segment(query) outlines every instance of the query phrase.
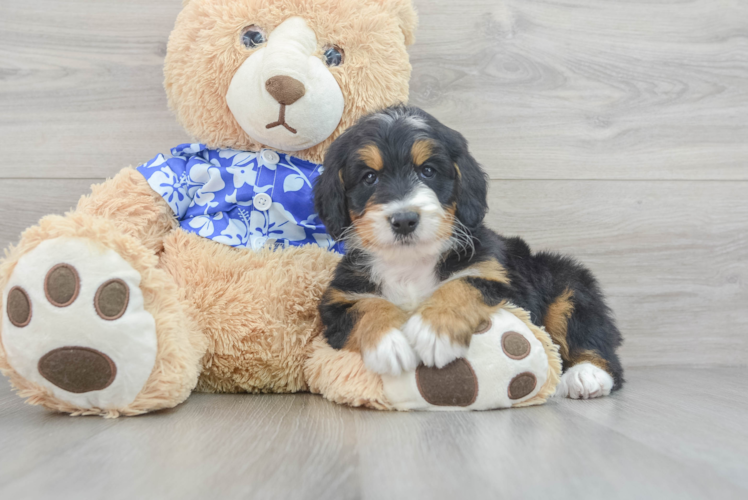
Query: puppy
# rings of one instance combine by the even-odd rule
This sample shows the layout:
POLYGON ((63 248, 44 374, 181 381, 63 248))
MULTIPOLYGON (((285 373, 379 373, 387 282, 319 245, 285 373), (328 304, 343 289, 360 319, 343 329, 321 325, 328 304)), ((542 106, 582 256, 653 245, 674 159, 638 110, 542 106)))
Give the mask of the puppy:
POLYGON ((504 238, 484 226, 483 221, 487 208, 487 176, 469 153, 465 138, 420 109, 398 105, 366 117, 335 140, 326 154, 324 171, 315 187, 315 207, 333 238, 344 241, 347 250, 319 307, 326 339, 333 348, 360 352, 368 369, 386 375, 415 369, 419 362, 440 368, 465 355, 472 337, 507 300, 529 311, 535 324, 544 326, 560 349, 564 372, 556 394, 576 398, 592 398, 606 395, 622 386, 623 371, 615 351, 622 340, 594 276, 572 259, 552 253, 533 253, 521 238, 504 238))

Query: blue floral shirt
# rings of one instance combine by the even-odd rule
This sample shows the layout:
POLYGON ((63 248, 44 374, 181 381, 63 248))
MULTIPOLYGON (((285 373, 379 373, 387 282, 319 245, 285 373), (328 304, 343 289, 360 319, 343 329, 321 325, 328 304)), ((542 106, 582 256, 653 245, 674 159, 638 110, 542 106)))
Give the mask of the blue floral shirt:
POLYGON ((184 230, 232 246, 257 250, 265 246, 298 246, 312 243, 343 254, 343 247, 329 236, 314 209, 313 196, 313 181, 324 169, 320 165, 270 150, 251 152, 226 149, 208 149, 204 144, 183 144, 171 150, 171 156, 159 155, 137 168, 152 188, 168 202, 184 230))

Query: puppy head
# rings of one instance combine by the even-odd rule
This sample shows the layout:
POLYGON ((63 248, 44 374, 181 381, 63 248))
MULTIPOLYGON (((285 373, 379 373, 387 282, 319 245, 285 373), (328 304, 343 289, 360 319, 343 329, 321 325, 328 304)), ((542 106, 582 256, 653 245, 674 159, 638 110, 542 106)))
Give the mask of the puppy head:
POLYGON ((315 202, 318 213, 335 239, 343 238, 356 246, 375 252, 398 248, 446 250, 457 233, 469 232, 481 223, 487 210, 487 182, 485 174, 469 152, 465 138, 420 109, 412 107, 395 106, 363 118, 332 144, 325 157, 325 169, 315 187, 315 202))

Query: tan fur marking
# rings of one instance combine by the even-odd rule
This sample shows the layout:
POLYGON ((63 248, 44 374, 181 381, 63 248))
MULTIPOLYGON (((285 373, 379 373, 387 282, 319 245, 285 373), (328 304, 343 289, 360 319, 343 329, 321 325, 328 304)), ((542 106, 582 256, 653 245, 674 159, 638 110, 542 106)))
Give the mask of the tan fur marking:
POLYGON ((411 154, 413 162, 415 166, 420 167, 424 163, 431 157, 433 150, 433 143, 429 140, 416 140, 411 149, 411 154))
POLYGON ((543 324, 551 336, 552 340, 558 345, 562 359, 566 362, 570 362, 569 350, 567 340, 567 331, 568 321, 574 310, 574 305, 572 301, 573 295, 573 290, 567 289, 560 295, 559 295, 549 307, 543 320, 543 324))
MULTIPOLYGON (((422 317, 434 330, 437 335, 446 336, 454 343, 465 345, 469 345, 472 335, 479 330, 482 325, 490 321, 490 317, 502 304, 493 307, 486 304, 480 291, 467 282, 467 277, 457 279, 447 282, 440 286, 419 310, 422 317)), ((504 283, 508 282, 504 268, 495 259, 479 263, 469 268, 472 276, 504 283)))
POLYGON ((358 315, 358 320, 345 344, 344 349, 356 352, 361 352, 365 350, 374 350, 385 335, 394 328, 400 328, 408 319, 406 313, 385 299, 377 298, 365 298, 355 302, 351 309, 358 315))
POLYGON ((457 163, 454 163, 454 165, 457 175, 458 179, 461 179, 462 177, 461 171, 457 163))
POLYGON ((579 352, 575 352, 572 356, 571 366, 577 365, 582 363, 587 362, 605 371, 610 374, 610 371, 608 367, 608 362, 599 355, 596 351, 590 350, 584 350, 579 352))
POLYGON ((374 170, 378 171, 382 170, 384 165, 380 150, 376 145, 372 144, 368 144, 359 150, 359 156, 366 165, 374 170))
POLYGON ((376 207, 379 207, 371 202, 368 202, 363 212, 355 218, 351 217, 354 224, 355 232, 359 239, 361 246, 368 249, 373 250, 378 248, 374 226, 376 218, 382 216, 382 211, 376 207))
POLYGON ((486 261, 480 262, 468 268, 468 270, 475 271, 474 277, 478 277, 482 279, 500 282, 506 284, 510 283, 506 270, 499 262, 494 259, 491 259, 486 261))

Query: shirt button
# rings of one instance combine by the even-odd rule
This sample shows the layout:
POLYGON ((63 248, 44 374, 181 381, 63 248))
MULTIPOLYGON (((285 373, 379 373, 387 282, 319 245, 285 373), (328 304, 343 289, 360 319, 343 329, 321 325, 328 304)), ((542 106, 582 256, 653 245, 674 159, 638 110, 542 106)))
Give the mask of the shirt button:
POLYGON ((264 150, 261 154, 262 158, 266 163, 275 165, 276 164, 280 161, 280 157, 279 156, 275 151, 269 150, 264 150))
POLYGON ((271 207, 272 203, 272 199, 268 194, 264 193, 260 193, 255 196, 253 200, 253 204, 256 209, 260 211, 267 211, 271 207))

